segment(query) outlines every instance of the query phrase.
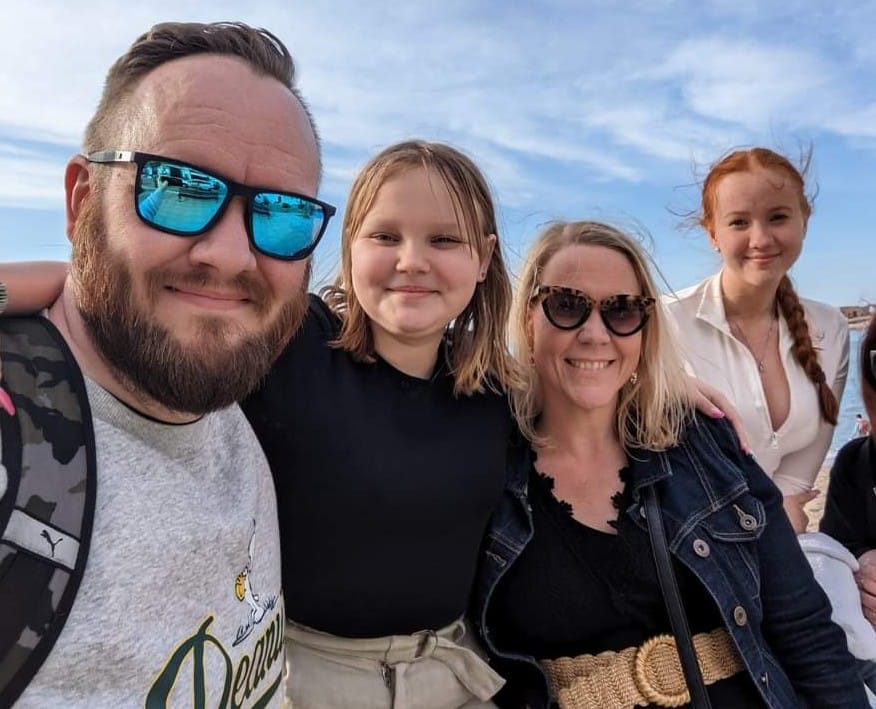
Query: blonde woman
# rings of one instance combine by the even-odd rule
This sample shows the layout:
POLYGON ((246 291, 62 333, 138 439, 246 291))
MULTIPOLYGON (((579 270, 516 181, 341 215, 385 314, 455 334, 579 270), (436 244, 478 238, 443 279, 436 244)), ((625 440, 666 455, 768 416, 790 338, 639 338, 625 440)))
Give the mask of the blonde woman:
POLYGON ((514 404, 524 438, 509 461, 509 483, 484 545, 475 617, 496 667, 509 681, 495 701, 508 707, 597 707, 678 706, 690 700, 680 667, 665 664, 654 650, 671 630, 652 552, 647 517, 662 518, 674 572, 712 707, 858 707, 867 705, 841 630, 830 621, 830 605, 816 582, 782 510, 781 495, 752 459, 740 452, 728 424, 696 415, 663 314, 655 306, 658 295, 637 242, 610 226, 592 221, 549 225, 532 247, 523 271, 513 325, 514 342, 530 384, 514 404), (656 493, 657 504, 647 513, 642 501, 656 493))

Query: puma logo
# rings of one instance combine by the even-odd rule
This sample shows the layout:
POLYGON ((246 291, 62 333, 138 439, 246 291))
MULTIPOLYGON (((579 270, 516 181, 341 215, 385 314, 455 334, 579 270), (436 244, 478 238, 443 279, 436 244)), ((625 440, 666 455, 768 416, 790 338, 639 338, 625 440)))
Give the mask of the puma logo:
POLYGON ((63 541, 63 537, 59 537, 59 539, 53 541, 47 529, 42 529, 41 535, 49 544, 51 548, 52 558, 54 558, 56 545, 63 541))

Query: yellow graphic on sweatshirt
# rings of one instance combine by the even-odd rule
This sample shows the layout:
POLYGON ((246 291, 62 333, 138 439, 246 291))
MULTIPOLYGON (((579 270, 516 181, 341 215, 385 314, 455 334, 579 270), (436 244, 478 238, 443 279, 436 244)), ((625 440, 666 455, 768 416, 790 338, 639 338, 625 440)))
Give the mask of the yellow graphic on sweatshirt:
POLYGON ((250 539, 248 550, 248 560, 242 571, 238 574, 235 580, 235 596, 238 601, 246 603, 249 607, 249 615, 245 623, 239 627, 233 646, 236 646, 248 637, 255 627, 261 623, 267 612, 275 607, 277 600, 275 595, 262 600, 259 594, 253 590, 252 577, 252 570, 255 547, 255 520, 253 520, 253 532, 250 539))

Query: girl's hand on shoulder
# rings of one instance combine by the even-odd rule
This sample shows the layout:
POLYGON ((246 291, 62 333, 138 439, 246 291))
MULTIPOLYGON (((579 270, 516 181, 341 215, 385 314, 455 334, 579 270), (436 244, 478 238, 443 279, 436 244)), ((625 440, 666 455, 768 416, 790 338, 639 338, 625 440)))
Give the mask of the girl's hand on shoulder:
POLYGON ((717 389, 694 377, 689 377, 694 390, 694 404, 701 413, 712 418, 726 418, 732 426, 739 440, 742 451, 747 454, 751 454, 751 448, 738 411, 729 400, 717 389))

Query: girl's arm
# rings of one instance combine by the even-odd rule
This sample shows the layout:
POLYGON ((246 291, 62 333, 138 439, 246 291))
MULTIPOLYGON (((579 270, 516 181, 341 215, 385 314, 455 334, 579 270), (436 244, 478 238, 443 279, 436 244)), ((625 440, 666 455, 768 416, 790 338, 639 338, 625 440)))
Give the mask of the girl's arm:
POLYGON ((0 264, 0 281, 5 285, 8 299, 4 313, 10 315, 24 315, 37 312, 50 306, 60 295, 67 272, 68 265, 64 262, 42 261, 40 262, 21 262, 0 264))

